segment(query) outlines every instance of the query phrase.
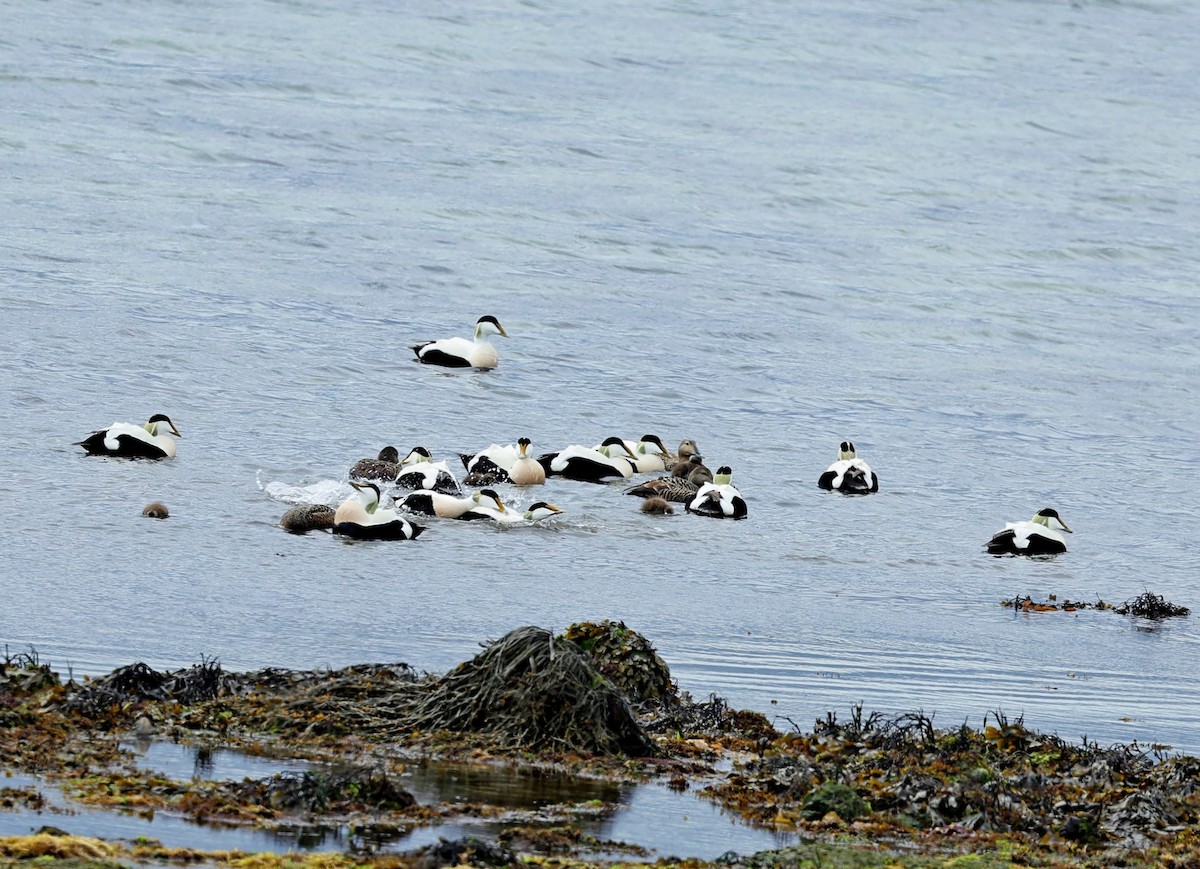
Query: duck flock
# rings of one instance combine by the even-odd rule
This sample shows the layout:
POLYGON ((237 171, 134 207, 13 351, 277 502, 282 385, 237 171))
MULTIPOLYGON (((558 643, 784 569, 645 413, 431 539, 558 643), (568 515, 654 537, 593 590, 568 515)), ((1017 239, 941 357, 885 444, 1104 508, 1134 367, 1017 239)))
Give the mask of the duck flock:
MULTIPOLYGON (((445 461, 436 461, 426 446, 414 446, 402 459, 396 447, 386 445, 375 458, 364 458, 348 469, 348 483, 356 492, 336 508, 320 504, 299 505, 286 512, 279 525, 296 534, 325 528, 338 535, 359 539, 416 540, 427 528, 409 517, 431 517, 459 521, 483 521, 506 525, 537 522, 563 513, 560 508, 540 500, 521 513, 508 508, 494 487, 502 483, 522 487, 543 485, 553 477, 595 483, 630 479, 636 474, 659 475, 625 489, 624 493, 643 498, 640 509, 647 514, 672 514, 680 503, 688 513, 713 518, 746 519, 748 512, 745 499, 733 485, 730 465, 720 465, 715 473, 708 469, 694 439, 684 439, 672 453, 658 435, 646 434, 636 440, 612 436, 593 447, 575 443, 553 452, 531 456, 532 441, 522 436, 515 444, 493 444, 474 453, 459 454, 464 471, 461 483, 445 461)), ((143 425, 118 422, 77 442, 90 455, 157 460, 175 458, 178 429, 167 415, 155 414, 143 425)), ((472 339, 457 337, 421 343, 412 347, 419 363, 451 368, 492 369, 498 364, 498 352, 488 339, 493 335, 508 336, 496 317, 488 315, 477 320, 472 339)), ((1043 508, 1029 520, 1008 523, 984 545, 991 555, 1051 556, 1067 551, 1063 533, 1072 531, 1053 508, 1043 508)), ((819 488, 849 495, 865 495, 879 491, 879 479, 849 440, 840 443, 836 461, 817 478, 819 488)), ((147 507, 144 515, 166 519, 168 508, 158 502, 147 507)))

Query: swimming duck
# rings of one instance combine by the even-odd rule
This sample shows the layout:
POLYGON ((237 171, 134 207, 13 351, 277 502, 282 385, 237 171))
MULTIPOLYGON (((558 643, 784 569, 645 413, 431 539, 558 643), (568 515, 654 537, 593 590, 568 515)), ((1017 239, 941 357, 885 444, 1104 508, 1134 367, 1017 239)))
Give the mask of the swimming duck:
POLYGON ((665 459, 671 455, 658 436, 646 433, 639 441, 634 442, 626 440, 625 444, 632 454, 636 472, 641 473, 646 473, 665 470, 665 459))
POLYGON ((1043 508, 1033 515, 1031 520, 1006 523, 1004 529, 996 533, 986 545, 987 553, 995 555, 1027 555, 1034 556, 1059 554, 1066 551, 1065 539, 1060 532, 1071 533, 1071 529, 1064 523, 1055 509, 1043 508))
POLYGON ((497 443, 493 443, 486 448, 474 453, 458 453, 466 472, 493 473, 497 470, 504 472, 504 478, 496 482, 507 482, 507 470, 517 459, 519 455, 519 447, 513 444, 501 445, 497 443))
POLYGON ((413 448, 401 462, 401 469, 394 480, 394 484, 400 488, 418 490, 425 489, 452 495, 461 495, 461 489, 445 462, 434 462, 428 449, 421 445, 413 448))
POLYGON ((610 437, 597 447, 590 448, 579 445, 571 445, 556 453, 550 453, 539 456, 537 460, 542 466, 548 476, 562 476, 569 479, 598 483, 616 477, 627 479, 634 473, 633 453, 621 438, 610 437))
POLYGON ((483 489, 467 497, 457 497, 436 491, 422 490, 406 495, 399 504, 400 508, 409 512, 452 519, 462 518, 469 511, 483 504, 495 504, 495 508, 503 513, 505 509, 497 493, 491 489, 483 489))
POLYGON ((729 466, 721 466, 712 481, 701 486, 693 498, 686 506, 688 512, 719 518, 742 519, 748 517, 746 504, 740 493, 731 483, 732 472, 729 466))
POLYGON ((377 458, 364 458, 355 463, 348 472, 348 476, 355 479, 378 480, 390 483, 395 480, 401 469, 398 451, 395 446, 385 446, 379 452, 377 458))
POLYGON ((526 453, 532 443, 529 438, 521 437, 518 442, 519 455, 517 459, 509 470, 508 475, 513 484, 520 486, 540 485, 545 483, 546 475, 545 468, 535 459, 526 453))
POLYGON ((668 500, 657 496, 646 498, 641 505, 640 510, 645 513, 652 514, 670 515, 674 513, 674 509, 668 500))
POLYGON ((88 455, 102 455, 127 458, 145 458, 152 459, 173 458, 176 453, 175 441, 166 432, 182 437, 167 415, 155 414, 143 425, 115 422, 109 428, 95 432, 76 444, 83 447, 88 455))
POLYGON ((626 490, 626 494, 644 497, 659 497, 669 501, 686 503, 693 498, 701 486, 713 480, 713 474, 702 462, 698 454, 691 454, 686 462, 677 462, 670 476, 660 477, 626 490))
POLYGON ((840 444, 838 458, 818 479, 818 486, 823 489, 839 491, 852 494, 864 494, 878 491, 878 479, 865 460, 858 458, 852 442, 845 441, 840 444))
POLYGON ((562 513, 562 510, 556 506, 543 501, 539 501, 532 504, 521 516, 528 522, 535 522, 562 513))
POLYGON ((459 454, 468 473, 464 480, 467 485, 491 485, 504 482, 511 482, 517 485, 538 485, 545 482, 545 470, 538 462, 527 454, 532 442, 528 437, 521 437, 515 445, 501 445, 493 443, 489 447, 474 454, 459 454))
POLYGON ((305 534, 311 530, 331 530, 334 524, 335 510, 326 504, 301 504, 289 508, 281 518, 279 525, 290 533, 299 534, 305 534))
POLYGON ((498 334, 507 338, 507 333, 495 317, 488 315, 479 318, 475 326, 473 340, 457 337, 421 343, 412 347, 419 361, 423 363, 451 367, 471 367, 479 369, 492 369, 498 364, 498 354, 495 348, 487 339, 490 335, 498 334))
POLYGON ((681 442, 676 454, 672 455, 668 454, 664 459, 664 470, 672 471, 677 464, 688 461, 691 456, 700 456, 696 442, 692 439, 685 439, 681 442))
POLYGON ((379 488, 375 483, 350 481, 350 485, 358 491, 358 496, 346 500, 336 509, 332 529, 334 534, 360 539, 412 540, 419 536, 426 528, 411 523, 392 509, 379 509, 379 488))
POLYGON ((512 525, 524 522, 533 523, 564 512, 556 506, 543 501, 538 501, 531 505, 528 509, 521 513, 505 508, 498 510, 492 508, 486 503, 470 511, 463 518, 475 520, 491 520, 499 524, 512 525))

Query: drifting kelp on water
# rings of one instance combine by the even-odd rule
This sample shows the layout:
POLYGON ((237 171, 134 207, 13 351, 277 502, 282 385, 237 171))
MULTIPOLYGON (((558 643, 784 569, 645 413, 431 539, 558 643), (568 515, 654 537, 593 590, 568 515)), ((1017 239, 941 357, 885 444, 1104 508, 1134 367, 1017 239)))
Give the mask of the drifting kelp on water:
POLYGON ((1001 605, 1023 612, 1075 612, 1085 610, 1110 610, 1122 615, 1128 615, 1155 620, 1171 617, 1186 616, 1191 612, 1188 608, 1168 602, 1161 596, 1148 591, 1117 606, 1099 599, 1094 602, 1072 601, 1068 599, 1058 600, 1057 596, 1052 594, 1044 601, 1035 601, 1031 596, 1020 596, 1002 601, 1001 605))
POLYGON ((1045 601, 1036 601, 1030 596, 1021 596, 1001 601, 1001 605, 1022 612, 1075 612, 1085 610, 1092 610, 1101 611, 1114 609, 1113 605, 1102 600, 1098 600, 1094 602, 1072 601, 1068 599, 1058 600, 1056 595, 1051 594, 1045 601))
POLYGON ((576 645, 541 628, 525 626, 488 645, 485 651, 430 684, 404 718, 409 726, 423 730, 447 730, 486 734, 503 747, 581 751, 603 754, 655 755, 658 751, 637 720, 627 700, 576 645))
POLYGON ((1115 609, 1116 613, 1155 620, 1171 617, 1187 616, 1190 612, 1189 608, 1171 603, 1160 596, 1148 591, 1124 603, 1115 609))

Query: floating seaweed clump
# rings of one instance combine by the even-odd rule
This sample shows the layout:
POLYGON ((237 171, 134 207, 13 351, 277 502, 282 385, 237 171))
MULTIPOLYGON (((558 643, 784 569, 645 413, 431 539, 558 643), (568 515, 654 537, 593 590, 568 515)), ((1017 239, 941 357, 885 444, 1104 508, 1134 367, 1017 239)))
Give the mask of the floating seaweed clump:
POLYGON ((487 646, 483 652, 430 684, 403 719, 408 727, 428 731, 444 730, 485 734, 504 748, 566 750, 601 754, 654 755, 658 751, 637 720, 627 700, 615 686, 597 670, 577 645, 544 629, 532 626, 517 629, 487 646))
POLYGON ((1022 612, 1074 612, 1084 610, 1093 610, 1098 611, 1114 609, 1113 605, 1101 600, 1093 602, 1073 601, 1066 599, 1059 601, 1056 595, 1051 594, 1045 601, 1035 601, 1029 596, 1020 596, 1002 601, 1000 605, 1022 612))
POLYGON ((1116 613, 1156 620, 1171 617, 1186 616, 1190 614, 1189 608, 1171 603, 1160 596, 1147 591, 1133 599, 1127 601, 1115 609, 1116 613))

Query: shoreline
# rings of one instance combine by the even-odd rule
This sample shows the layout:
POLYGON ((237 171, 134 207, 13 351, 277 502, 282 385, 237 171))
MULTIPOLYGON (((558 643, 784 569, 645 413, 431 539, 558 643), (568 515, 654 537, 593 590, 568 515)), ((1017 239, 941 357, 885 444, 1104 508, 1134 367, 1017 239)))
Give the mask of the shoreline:
MULTIPOLYGON (((573 625, 562 637, 534 628, 517 629, 443 676, 420 675, 406 664, 362 665, 330 671, 269 670, 226 674, 214 660, 166 674, 137 663, 97 679, 65 683, 32 653, 8 657, 0 668, 0 741, 7 771, 36 776, 40 785, 4 788, 3 807, 12 810, 45 802, 43 789, 57 787, 69 805, 234 825, 234 829, 334 828, 373 832, 375 844, 341 852, 354 865, 472 865, 544 862, 582 866, 671 861, 658 850, 597 838, 600 820, 619 809, 619 788, 654 787, 719 807, 751 829, 789 835, 787 848, 720 856, 720 865, 795 865, 819 852, 822 865, 892 865, 899 859, 930 866, 963 855, 994 865, 1166 865, 1199 859, 1200 761, 1151 745, 1073 744, 992 712, 982 728, 939 729, 919 711, 890 718, 856 707, 843 719, 830 712, 809 731, 779 732, 762 713, 731 709, 717 696, 701 703, 679 692, 650 642, 618 621, 573 625), (263 774, 216 781, 138 767, 129 746, 137 740, 264 759, 263 774), (506 770, 479 799, 455 802, 432 790, 413 796, 414 770, 506 770), (562 788, 564 800, 518 811, 504 802, 521 777, 562 788), (488 825, 498 831, 490 841, 470 836, 405 850, 398 843, 414 829, 460 831, 488 825), (309 760, 311 768, 270 770, 272 759, 309 760), (614 790, 571 791, 581 781, 614 790)), ((204 851, 71 837, 69 815, 63 815, 62 834, 0 838, 0 865, 42 855, 56 861, 238 863, 247 852, 204 851)), ((336 851, 284 856, 258 852, 257 861, 327 862, 336 851)), ((696 866, 716 864, 715 856, 683 860, 696 866)))

